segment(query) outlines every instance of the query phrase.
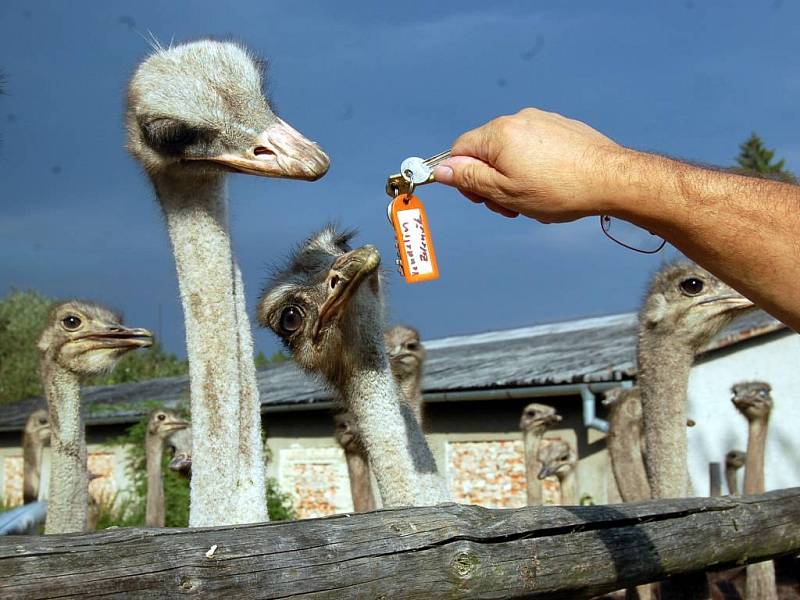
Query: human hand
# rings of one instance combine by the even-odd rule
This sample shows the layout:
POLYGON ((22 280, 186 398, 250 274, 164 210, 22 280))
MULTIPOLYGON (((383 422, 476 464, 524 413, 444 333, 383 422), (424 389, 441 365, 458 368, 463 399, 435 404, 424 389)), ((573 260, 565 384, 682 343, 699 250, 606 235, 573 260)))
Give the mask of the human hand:
POLYGON ((510 116, 502 116, 459 137, 452 146, 452 156, 434 170, 435 181, 458 188, 461 193, 474 202, 484 203, 492 210, 511 218, 521 214, 547 223, 568 221, 594 214, 601 214, 619 176, 621 159, 627 150, 585 124, 554 113, 528 108, 510 116))

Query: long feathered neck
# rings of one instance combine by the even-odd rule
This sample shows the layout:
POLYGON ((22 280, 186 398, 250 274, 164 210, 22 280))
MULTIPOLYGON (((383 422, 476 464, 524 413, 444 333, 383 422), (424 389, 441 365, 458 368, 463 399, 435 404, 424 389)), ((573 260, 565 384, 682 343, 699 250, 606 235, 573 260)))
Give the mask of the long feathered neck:
POLYGON ((23 503, 29 503, 38 500, 41 476, 41 466, 43 450, 43 442, 39 439, 38 431, 33 434, 26 431, 23 437, 23 503))
POLYGON ((546 426, 538 425, 525 428, 523 432, 523 440, 525 460, 527 489, 527 504, 533 506, 542 504, 542 488, 541 481, 537 478, 543 464, 538 459, 539 446, 546 430, 546 426))
POLYGON ((637 380, 641 396, 647 453, 646 468, 653 498, 685 497, 689 491, 688 464, 688 447, 686 427, 688 378, 694 358, 694 350, 685 343, 672 336, 651 328, 643 328, 639 335, 637 380))
POLYGON ((737 469, 731 465, 727 465, 725 471, 726 482, 728 487, 729 495, 738 495, 737 469))
POLYGON ((147 484, 146 507, 145 524, 149 527, 165 527, 165 501, 162 477, 163 442, 158 436, 147 431, 145 441, 147 484))
POLYGON ((765 492, 765 454, 769 416, 765 418, 748 419, 748 438, 745 465, 745 471, 743 492, 746 496, 765 492))
POLYGON ((81 532, 86 531, 88 523, 88 486, 87 455, 84 429, 80 414, 80 385, 78 376, 62 368, 45 358, 41 366, 43 385, 47 401, 51 428, 51 440, 52 456, 48 506, 45 533, 50 534, 81 532))
POLYGON ((575 472, 575 467, 563 470, 563 474, 559 471, 559 478, 561 498, 561 505, 576 505, 578 502, 578 497, 577 480, 575 472))
POLYGON ((377 480, 384 507, 436 504, 449 499, 444 483, 438 475, 435 462, 420 425, 399 390, 387 359, 382 339, 378 335, 368 354, 370 359, 348 371, 340 384, 339 392, 353 414, 360 430, 369 461, 377 480))
POLYGON ((626 502, 640 501, 650 499, 651 495, 650 489, 645 468, 641 444, 642 430, 642 423, 640 411, 636 410, 636 404, 640 402, 638 394, 631 393, 630 397, 619 399, 616 407, 611 410, 609 418, 609 431, 607 439, 607 444, 612 463, 612 467, 621 497, 626 502))
POLYGON ((263 463, 261 459, 260 406, 255 380, 250 327, 244 307, 244 295, 241 277, 233 256, 229 234, 227 203, 224 178, 220 176, 178 178, 160 176, 153 179, 166 220, 174 253, 184 314, 190 371, 191 405, 194 431, 191 494, 190 526, 208 526, 263 521, 267 520, 263 463))
POLYGON ((404 399, 411 409, 418 422, 422 425, 423 421, 423 399, 421 387, 421 382, 422 376, 421 369, 416 369, 411 373, 405 374, 399 379, 399 383, 404 399))

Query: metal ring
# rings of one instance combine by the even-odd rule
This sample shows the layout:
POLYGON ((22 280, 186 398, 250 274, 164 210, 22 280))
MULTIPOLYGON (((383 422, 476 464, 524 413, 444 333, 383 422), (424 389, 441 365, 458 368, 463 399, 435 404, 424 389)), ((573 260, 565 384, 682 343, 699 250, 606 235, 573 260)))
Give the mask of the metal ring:
POLYGON ((409 185, 407 193, 407 197, 409 197, 414 194, 413 193, 416 187, 415 183, 413 181, 409 181, 409 185))

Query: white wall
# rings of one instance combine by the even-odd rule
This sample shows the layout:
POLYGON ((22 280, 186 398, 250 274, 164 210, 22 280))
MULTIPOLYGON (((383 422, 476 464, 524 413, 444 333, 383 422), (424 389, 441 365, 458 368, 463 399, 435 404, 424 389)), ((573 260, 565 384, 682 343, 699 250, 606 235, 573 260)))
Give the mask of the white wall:
MULTIPOLYGON (((770 421, 765 464, 767 490, 800 486, 800 335, 788 333, 778 338, 757 344, 749 343, 734 346, 736 351, 722 351, 694 366, 689 380, 689 416, 698 423, 688 431, 690 472, 695 495, 707 496, 709 492, 708 462, 720 462, 724 472, 724 456, 731 449, 746 450, 747 436, 747 421, 732 405, 730 388, 733 384, 748 380, 761 380, 771 384, 774 406, 770 421)), ((723 474, 723 495, 728 493, 723 474)), ((743 469, 739 471, 740 490, 743 475, 743 469)))

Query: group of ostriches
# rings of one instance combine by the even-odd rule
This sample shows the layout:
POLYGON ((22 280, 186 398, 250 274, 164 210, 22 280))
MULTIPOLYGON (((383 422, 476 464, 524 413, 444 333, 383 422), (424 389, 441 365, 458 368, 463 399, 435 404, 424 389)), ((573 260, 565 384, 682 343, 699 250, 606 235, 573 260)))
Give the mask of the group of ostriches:
MULTIPOLYGON (((129 150, 148 174, 163 212, 174 254, 184 315, 190 373, 191 423, 165 409, 150 414, 146 436, 148 478, 147 525, 164 526, 164 499, 161 478, 162 454, 167 443, 176 450, 172 466, 191 475, 190 526, 206 526, 267 521, 260 406, 242 276, 231 248, 225 178, 230 173, 313 180, 325 175, 329 162, 322 150, 275 115, 264 95, 260 63, 239 45, 205 40, 156 50, 134 72, 128 90, 126 120, 129 150)), ((370 473, 374 474, 383 507, 437 504, 452 499, 423 433, 421 379, 425 351, 415 330, 400 326, 384 331, 384 302, 379 253, 373 246, 351 247, 352 235, 327 226, 304 242, 267 285, 256 308, 259 323, 277 334, 300 367, 324 380, 341 404, 334 431, 347 459, 355 510, 370 510, 376 506, 370 473)), ((654 279, 640 315, 638 387, 609 393, 611 430, 607 439, 618 487, 624 501, 685 496, 691 492, 687 475, 686 402, 688 374, 696 353, 730 321, 753 304, 696 265, 677 264, 663 269, 654 279)), ((34 413, 25 430, 25 500, 37 498, 42 445, 48 441, 53 448, 46 533, 78 532, 87 530, 89 509, 86 445, 79 407, 79 387, 85 377, 111 369, 123 354, 153 343, 149 331, 124 327, 116 314, 94 303, 73 301, 57 305, 40 340, 41 372, 49 411, 34 413)), ((527 407, 521 419, 530 505, 543 502, 539 480, 553 474, 560 480, 562 503, 577 503, 576 450, 564 440, 542 441, 547 427, 561 420, 552 407, 534 404, 527 407)), ((746 459, 745 493, 763 492, 763 454, 770 400, 767 384, 749 383, 736 387, 734 400, 751 424, 746 459)))

